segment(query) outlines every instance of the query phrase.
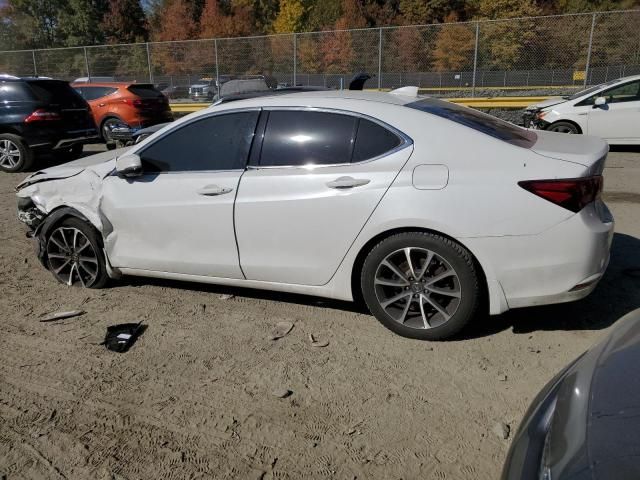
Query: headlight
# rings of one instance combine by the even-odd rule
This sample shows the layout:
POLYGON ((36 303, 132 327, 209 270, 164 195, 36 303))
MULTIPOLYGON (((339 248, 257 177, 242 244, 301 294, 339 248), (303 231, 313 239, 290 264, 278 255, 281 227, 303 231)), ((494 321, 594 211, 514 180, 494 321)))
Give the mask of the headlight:
POLYGON ((543 445, 539 471, 539 480, 552 480, 551 473, 551 460, 550 456, 551 452, 551 444, 550 446, 552 427, 552 421, 556 405, 556 399, 555 397, 545 412, 541 423, 546 432, 543 445))

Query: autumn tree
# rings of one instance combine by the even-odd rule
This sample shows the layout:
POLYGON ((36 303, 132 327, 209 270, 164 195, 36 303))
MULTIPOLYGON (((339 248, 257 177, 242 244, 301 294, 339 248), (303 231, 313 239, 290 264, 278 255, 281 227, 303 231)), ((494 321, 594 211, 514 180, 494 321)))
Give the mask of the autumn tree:
POLYGON ((274 33, 290 33, 299 31, 302 27, 305 13, 305 9, 301 0, 280 0, 280 7, 277 16, 274 21, 272 27, 274 33))
POLYGON ((108 11, 104 16, 101 26, 107 41, 110 43, 132 43, 146 40, 148 36, 146 20, 145 14, 139 0, 111 0, 108 11))
POLYGON ((473 64, 473 56, 475 48, 475 28, 468 24, 453 23, 458 19, 455 14, 451 14, 446 18, 447 23, 439 26, 433 53, 433 68, 437 71, 441 72, 446 71, 456 71, 471 68, 473 64))
POLYGON ((323 42, 322 47, 324 62, 327 71, 333 73, 352 73, 353 62, 355 57, 354 42, 353 36, 359 33, 346 31, 347 29, 362 28, 366 26, 366 21, 359 0, 344 0, 343 5, 342 14, 336 22, 334 27, 336 31, 327 34, 323 42))
MULTIPOLYGON (((527 19, 522 20, 499 21, 482 24, 480 31, 480 44, 483 48, 482 57, 484 61, 484 66, 492 68, 507 69, 517 67, 521 59, 522 54, 540 37, 536 31, 537 22, 527 19)), ((509 19, 539 15, 541 12, 538 6, 531 0, 479 0, 478 9, 478 14, 481 19, 509 19)))

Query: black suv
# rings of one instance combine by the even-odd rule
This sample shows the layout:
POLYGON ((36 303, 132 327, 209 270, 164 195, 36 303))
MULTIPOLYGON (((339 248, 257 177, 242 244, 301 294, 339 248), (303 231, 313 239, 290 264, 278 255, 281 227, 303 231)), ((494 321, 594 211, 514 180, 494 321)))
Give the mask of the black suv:
POLYGON ((0 76, 0 171, 17 172, 29 169, 33 163, 35 153, 48 152, 59 153, 70 160, 79 156, 85 143, 93 143, 100 140, 88 103, 65 81, 40 78, 20 78, 8 76, 0 76))

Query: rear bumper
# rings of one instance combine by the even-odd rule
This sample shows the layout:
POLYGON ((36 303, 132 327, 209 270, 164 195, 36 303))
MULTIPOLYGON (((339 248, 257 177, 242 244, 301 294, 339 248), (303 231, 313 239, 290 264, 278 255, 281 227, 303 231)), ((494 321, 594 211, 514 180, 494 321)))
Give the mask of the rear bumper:
POLYGON ((506 308, 491 308, 491 314, 497 314, 507 309, 567 302, 578 300, 585 297, 592 292, 605 272, 609 262, 611 242, 613 238, 614 220, 606 205, 599 201, 588 206, 567 220, 537 235, 525 236, 511 236, 469 239, 465 242, 472 251, 476 250, 493 266, 495 278, 503 290, 506 301, 506 308))
POLYGON ((35 149, 52 150, 68 148, 76 144, 80 144, 95 143, 99 138, 98 131, 94 128, 80 130, 64 131, 42 129, 34 135, 25 131, 23 134, 28 143, 29 147, 35 149))

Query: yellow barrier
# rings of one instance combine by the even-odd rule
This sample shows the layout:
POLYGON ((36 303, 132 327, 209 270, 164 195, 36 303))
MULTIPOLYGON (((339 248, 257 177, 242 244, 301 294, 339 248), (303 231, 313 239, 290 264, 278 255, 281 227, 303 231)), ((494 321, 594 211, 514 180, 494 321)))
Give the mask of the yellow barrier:
MULTIPOLYGON (((453 98, 448 98, 445 100, 475 108, 496 108, 521 109, 531 104, 543 101, 552 97, 544 96, 533 96, 529 97, 497 97, 453 98)), ((173 112, 188 113, 198 111, 209 106, 209 103, 204 102, 200 103, 172 103, 170 106, 173 112)))

